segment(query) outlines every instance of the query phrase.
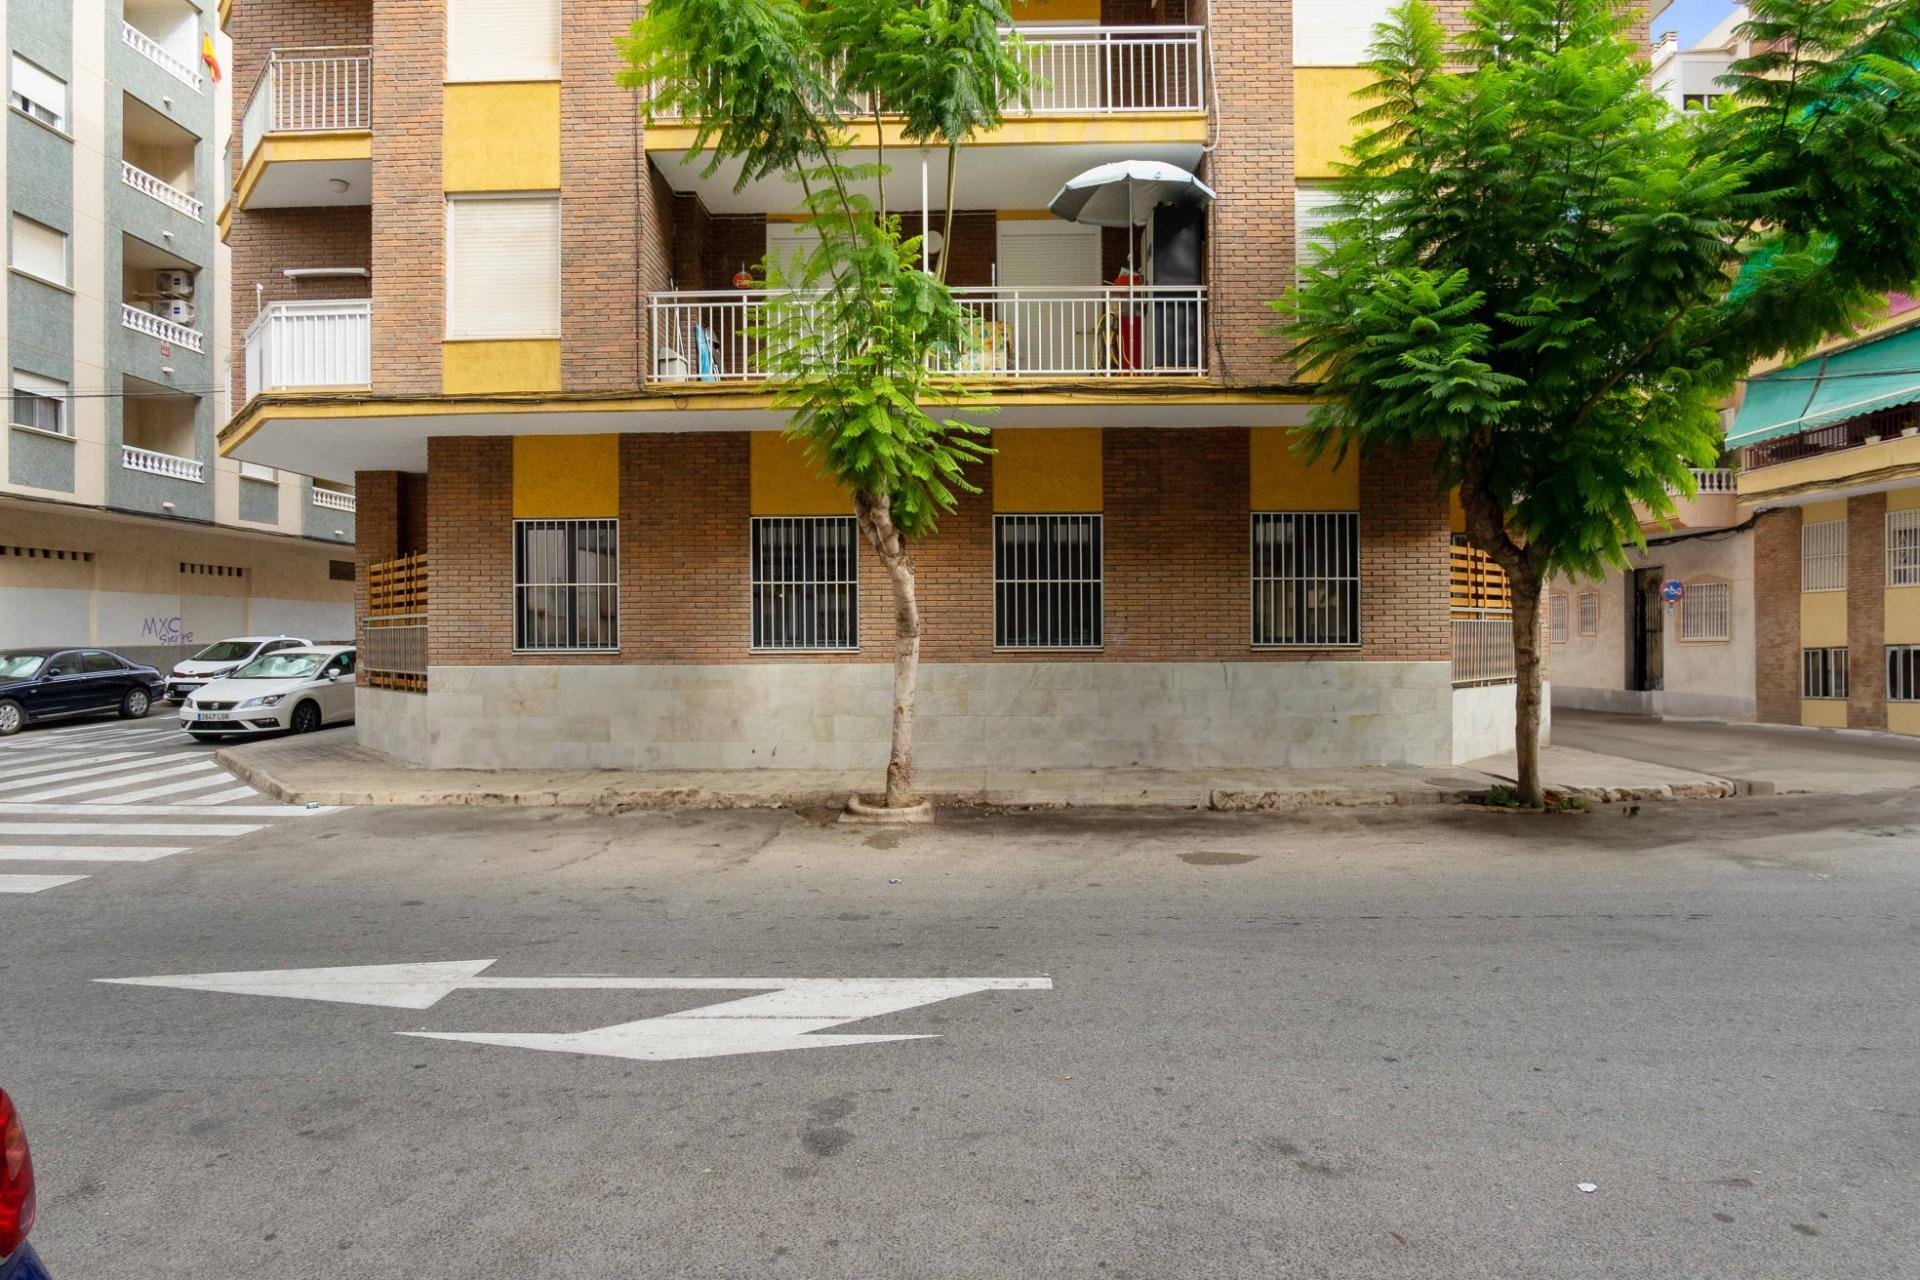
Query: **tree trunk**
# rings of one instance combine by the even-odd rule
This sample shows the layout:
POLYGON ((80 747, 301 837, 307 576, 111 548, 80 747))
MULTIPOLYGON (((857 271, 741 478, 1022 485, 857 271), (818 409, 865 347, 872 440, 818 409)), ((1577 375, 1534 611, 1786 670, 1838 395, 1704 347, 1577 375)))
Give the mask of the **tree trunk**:
POLYGON ((905 536, 892 521, 889 494, 856 494, 856 510, 862 531, 888 573, 894 609, 894 668, 890 750, 883 804, 893 809, 920 803, 913 787, 913 727, 921 631, 914 561, 905 536))
POLYGON ((1513 608, 1512 621, 1516 671, 1516 781, 1518 802, 1527 807, 1542 807, 1545 803, 1540 774, 1539 745, 1542 689, 1539 609, 1543 583, 1537 573, 1510 574, 1513 608))

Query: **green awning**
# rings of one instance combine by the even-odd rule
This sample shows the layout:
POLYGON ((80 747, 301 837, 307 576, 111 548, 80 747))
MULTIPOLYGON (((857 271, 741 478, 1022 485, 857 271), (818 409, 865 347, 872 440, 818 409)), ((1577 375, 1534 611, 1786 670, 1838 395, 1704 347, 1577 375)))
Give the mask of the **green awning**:
POLYGON ((1745 398, 1726 441, 1727 447, 1739 447, 1820 428, 1885 409, 1920 402, 1920 327, 1912 327, 1882 338, 1763 375, 1748 381, 1745 398))

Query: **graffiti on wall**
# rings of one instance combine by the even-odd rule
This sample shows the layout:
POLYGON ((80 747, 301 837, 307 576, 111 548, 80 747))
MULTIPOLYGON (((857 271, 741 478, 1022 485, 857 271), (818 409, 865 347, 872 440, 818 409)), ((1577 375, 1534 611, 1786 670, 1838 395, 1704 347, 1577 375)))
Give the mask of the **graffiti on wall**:
POLYGON ((183 629, 181 616, 170 617, 148 616, 143 620, 140 634, 143 642, 171 645, 182 645, 192 643, 193 633, 183 629))

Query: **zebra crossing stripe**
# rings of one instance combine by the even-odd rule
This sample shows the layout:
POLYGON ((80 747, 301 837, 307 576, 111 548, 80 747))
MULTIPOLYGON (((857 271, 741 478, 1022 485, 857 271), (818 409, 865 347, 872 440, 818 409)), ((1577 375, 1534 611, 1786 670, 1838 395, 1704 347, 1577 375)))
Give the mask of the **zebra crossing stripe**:
POLYGON ((231 776, 220 771, 210 777, 205 775, 125 794, 116 793, 110 797, 104 798, 100 803, 113 801, 132 802, 148 800, 163 796, 195 791, 204 791, 210 787, 224 786, 232 781, 231 776))
MULTIPOLYGON (((264 829, 265 824, 201 823, 158 822, 154 823, 46 822, 0 820, 0 835, 35 836, 170 836, 217 837, 245 834, 264 829)), ((0 807, 0 818, 11 810, 0 807)))
POLYGON ((17 796, 20 803, 57 799, 84 793, 177 777, 185 774, 219 770, 219 766, 209 760, 199 760, 190 763, 104 778, 96 778, 90 781, 17 796))
POLYGON ((189 818, 205 821, 223 820, 232 817, 267 817, 282 818, 315 817, 339 811, 339 806, 325 806, 313 809, 282 805, 228 805, 212 811, 195 803, 161 804, 124 804, 82 801, 69 803, 20 803, 0 804, 0 818, 34 816, 96 817, 109 816, 167 818, 189 818))
POLYGON ((87 875, 46 875, 0 874, 0 894, 31 894, 86 879, 87 875))
MULTIPOLYGON (((4 770, 4 777, 11 780, 116 761, 115 768, 132 767, 130 761, 150 759, 150 753, 143 751, 125 751, 30 765, 16 769, 9 768, 4 770)), ((87 776, 84 774, 62 774, 60 780, 70 777, 87 776)), ((39 781, 22 785, 40 785, 39 781)))
MULTIPOLYGON (((253 798, 261 794, 252 787, 243 785, 229 790, 217 792, 209 795, 197 796, 185 799, 179 802, 184 805, 208 806, 229 804, 233 801, 253 798)), ((308 812, 302 809, 297 812, 308 812)))
POLYGON ((0 783, 0 793, 25 790, 31 788, 120 773, 133 769, 142 769, 164 762, 148 753, 133 753, 131 758, 73 770, 46 769, 23 781, 0 783))
POLYGON ((153 861, 186 851, 187 846, 90 845, 0 845, 0 861, 47 862, 116 862, 135 863, 153 861))

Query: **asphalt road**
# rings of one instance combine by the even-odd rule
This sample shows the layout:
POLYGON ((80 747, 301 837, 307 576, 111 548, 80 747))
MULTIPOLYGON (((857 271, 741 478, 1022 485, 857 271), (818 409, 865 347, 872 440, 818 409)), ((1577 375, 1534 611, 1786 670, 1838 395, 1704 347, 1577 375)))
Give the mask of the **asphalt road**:
POLYGON ((964 818, 906 834, 832 826, 821 815, 366 809, 288 821, 45 893, 0 898, 0 1081, 22 1104, 41 1180, 38 1245, 57 1277, 969 1277, 1890 1277, 1913 1274, 1920 1136, 1920 818, 1911 796, 1755 798, 1542 818, 1462 812, 964 818), (1051 978, 1052 989, 976 991, 825 1031, 938 1037, 651 1061, 395 1033, 572 1033, 754 996, 752 991, 464 988, 423 1009, 103 983, 95 979, 487 959, 489 977, 1051 978))

